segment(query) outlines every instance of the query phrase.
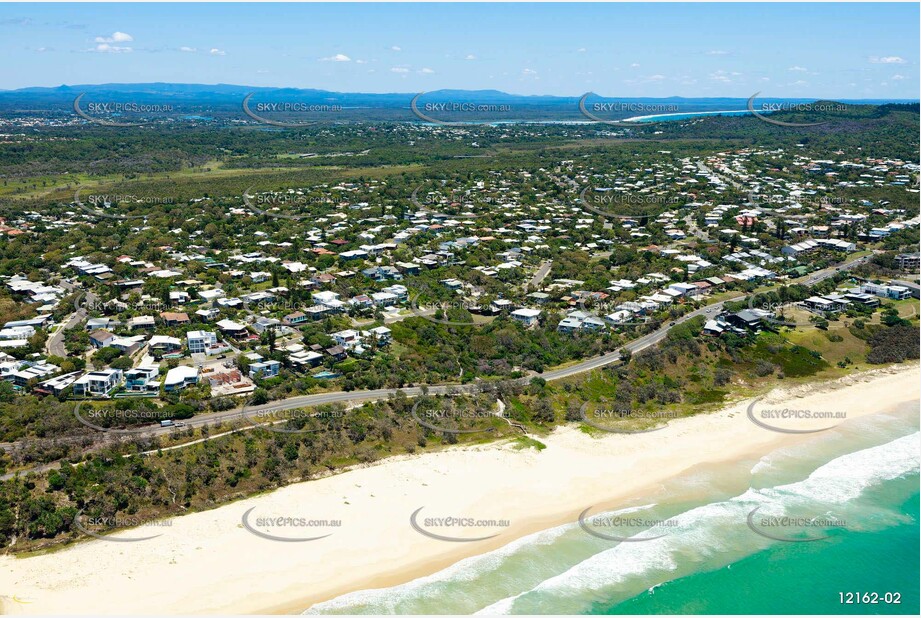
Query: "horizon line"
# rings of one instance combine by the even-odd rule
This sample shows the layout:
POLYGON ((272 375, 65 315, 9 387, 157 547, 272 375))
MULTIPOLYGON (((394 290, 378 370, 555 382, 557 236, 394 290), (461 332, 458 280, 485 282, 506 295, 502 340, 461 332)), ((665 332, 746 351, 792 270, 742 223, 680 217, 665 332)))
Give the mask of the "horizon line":
MULTIPOLYGON (((589 91, 574 95, 545 93, 537 94, 522 94, 494 88, 440 88, 422 91, 387 91, 381 92, 333 90, 317 87, 287 86, 260 86, 220 82, 214 83, 191 82, 149 81, 137 82, 105 82, 74 84, 61 84, 50 86, 34 85, 15 88, 0 88, 0 93, 14 93, 34 89, 56 90, 65 88, 74 89, 85 87, 156 85, 222 87, 262 90, 291 90, 323 92, 332 94, 349 95, 394 96, 412 96, 450 91, 469 93, 486 92, 495 93, 524 98, 544 98, 577 99, 588 94, 604 99, 653 99, 657 100, 674 99, 735 99, 746 100, 753 95, 714 95, 704 96, 686 95, 648 96, 626 95, 603 95, 593 91, 589 91)), ((921 102, 921 98, 871 97, 858 98, 846 97, 794 96, 766 96, 758 98, 763 99, 853 101, 878 101, 921 102)))

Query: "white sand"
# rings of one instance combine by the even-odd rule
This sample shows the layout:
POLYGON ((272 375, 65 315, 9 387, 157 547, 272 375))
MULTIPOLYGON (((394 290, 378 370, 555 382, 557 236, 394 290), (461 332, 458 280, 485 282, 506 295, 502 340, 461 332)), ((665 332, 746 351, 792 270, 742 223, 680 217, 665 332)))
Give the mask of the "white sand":
MULTIPOLYGON (((645 434, 590 437, 573 428, 561 428, 545 439, 546 450, 516 450, 507 443, 451 449, 442 452, 389 459, 377 465, 283 488, 270 494, 171 520, 171 527, 127 530, 116 535, 127 539, 161 533, 161 537, 133 544, 92 540, 64 550, 28 558, 0 557, 0 602, 5 613, 56 614, 298 613, 313 603, 357 589, 394 585, 438 570, 462 558, 490 550, 531 532, 574 520, 582 509, 594 505, 614 507, 697 465, 758 456, 803 437, 760 429, 746 418, 747 400, 717 413, 673 421, 666 429, 645 434), (451 515, 510 520, 510 527, 487 530, 485 534, 500 533, 496 539, 471 543, 452 543, 429 539, 410 528, 410 513, 425 506, 420 519, 451 515), (273 542, 248 533, 240 524, 243 513, 254 506, 253 517, 269 515, 343 520, 341 529, 275 530, 277 535, 312 536, 334 532, 329 538, 301 543, 273 542)), ((846 411, 849 419, 886 410, 919 398, 919 368, 916 363, 773 394, 758 406, 846 411)), ((426 529, 449 536, 483 536, 484 529, 426 529)), ((821 421, 812 426, 824 427, 838 422, 821 421)))

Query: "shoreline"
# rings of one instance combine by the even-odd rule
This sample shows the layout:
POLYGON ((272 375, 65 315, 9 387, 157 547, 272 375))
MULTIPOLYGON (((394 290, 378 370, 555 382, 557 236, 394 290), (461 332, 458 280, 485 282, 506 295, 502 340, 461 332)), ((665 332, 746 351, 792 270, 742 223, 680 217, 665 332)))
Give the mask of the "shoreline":
MULTIPOLYGON (((623 122, 634 122, 641 123, 650 119, 667 118, 673 117, 688 116, 689 119, 694 117, 715 115, 728 114, 747 114, 752 115, 751 111, 747 109, 741 110, 727 110, 691 112, 680 112, 661 114, 654 114, 641 116, 637 116, 624 119, 623 122)), ((760 112, 763 113, 771 113, 769 112, 760 112)))
MULTIPOLYGON (((438 452, 391 457, 369 466, 289 486, 213 509, 171 519, 161 537, 137 543, 91 541, 29 557, 0 556, 0 613, 76 615, 80 614, 301 613, 313 604, 357 590, 393 586, 434 573, 462 559, 491 551, 529 534, 576 520, 583 509, 608 510, 649 493, 660 483, 700 466, 739 461, 809 439, 809 435, 784 434, 760 429, 745 417, 750 398, 711 413, 675 420, 663 429, 645 434, 590 436, 568 425, 540 439, 548 448, 517 450, 509 441, 446 449, 438 452), (275 543, 246 532, 240 519, 249 508, 258 514, 341 519, 343 525, 327 539, 301 543, 275 543), (414 532, 408 518, 418 507, 431 517, 456 516, 508 520, 508 526, 496 531, 471 528, 438 533, 470 538, 499 533, 486 541, 447 543, 414 532)), ((867 371, 835 380, 773 389, 764 403, 822 410, 846 410, 848 419, 884 412, 899 404, 918 400, 918 362, 867 371)), ((127 529, 112 536, 133 539, 153 533, 127 529)), ((820 419, 814 427, 829 426, 820 419)))

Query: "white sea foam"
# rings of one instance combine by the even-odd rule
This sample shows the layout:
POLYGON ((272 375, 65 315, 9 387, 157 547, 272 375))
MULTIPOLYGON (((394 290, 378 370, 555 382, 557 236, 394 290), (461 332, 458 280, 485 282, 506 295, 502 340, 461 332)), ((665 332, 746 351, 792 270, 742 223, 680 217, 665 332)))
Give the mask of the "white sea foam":
MULTIPOLYGON (((476 613, 487 615, 505 614, 530 609, 531 601, 550 598, 583 605, 592 592, 596 596, 605 589, 630 581, 641 583, 644 588, 655 587, 675 577, 677 572, 691 572, 703 562, 712 567, 720 567, 771 542, 746 530, 746 515, 755 507, 761 507, 764 513, 778 513, 807 506, 817 515, 829 513, 832 509, 851 502, 869 487, 918 471, 921 464, 918 432, 884 444, 843 455, 821 466, 802 481, 763 489, 750 489, 728 500, 702 505, 675 516, 676 525, 660 538, 643 542, 624 542, 595 554, 533 587, 489 604, 476 613)), ((569 523, 520 538, 499 549, 462 560, 436 573, 392 588, 357 591, 311 607, 306 614, 368 610, 377 613, 395 613, 403 603, 434 598, 445 585, 471 583, 493 571, 501 579, 503 565, 518 552, 535 550, 542 546, 548 551, 579 524, 569 523)), ((606 512, 613 515, 623 515, 654 508, 656 503, 606 512)), ((769 466, 773 460, 764 457, 752 471, 760 465, 769 466)), ((579 611, 582 606, 568 605, 568 611, 579 611)))
MULTIPOLYGON (((697 507, 675 517, 678 523, 673 532, 655 540, 639 543, 623 543, 594 555, 556 576, 545 580, 531 590, 499 601, 482 610, 482 614, 507 614, 519 609, 532 614, 529 598, 546 604, 548 597, 559 600, 567 598, 584 604, 589 595, 636 578, 649 578, 657 571, 659 581, 646 581, 644 586, 657 585, 673 577, 681 564, 682 571, 693 571, 695 564, 717 559, 733 560, 728 552, 742 553, 755 551, 768 540, 744 531, 746 515, 756 506, 764 508, 765 512, 784 512, 791 502, 809 504, 820 509, 850 502, 868 488, 882 482, 918 472, 921 461, 919 450, 919 432, 888 443, 841 456, 816 469, 806 480, 767 489, 751 489, 729 500, 697 507), (732 534, 736 529, 743 534, 732 534)), ((576 613, 584 608, 570 605, 563 608, 561 613, 576 613)))
MULTIPOLYGON (((501 568, 507 559, 522 550, 529 550, 540 546, 551 545, 565 534, 578 527, 578 523, 573 522, 540 531, 517 539, 498 549, 479 555, 463 559, 452 565, 433 574, 419 578, 398 586, 388 588, 359 590, 315 605, 308 609, 304 614, 318 614, 344 610, 361 606, 373 607, 376 613, 388 613, 396 610, 403 601, 425 595, 427 589, 431 589, 440 584, 459 583, 473 581, 487 572, 501 568)), ((603 512, 608 515, 624 515, 652 508, 657 505, 654 503, 603 512)))

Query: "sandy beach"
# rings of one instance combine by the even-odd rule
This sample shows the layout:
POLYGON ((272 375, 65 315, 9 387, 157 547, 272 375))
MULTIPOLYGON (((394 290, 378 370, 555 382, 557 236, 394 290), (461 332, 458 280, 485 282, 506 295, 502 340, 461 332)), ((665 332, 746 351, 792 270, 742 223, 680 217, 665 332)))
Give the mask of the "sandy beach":
MULTIPOLYGON (((574 520, 584 508, 613 508, 696 466, 755 457, 805 438, 801 435, 771 431, 754 424, 746 414, 751 398, 714 413, 673 421, 664 429, 650 433, 589 436, 574 427, 565 427, 542 439, 545 450, 518 449, 508 442, 450 449, 441 452, 392 458, 361 469, 292 486, 212 510, 169 520, 169 525, 125 530, 111 538, 158 537, 136 542, 87 541, 57 552, 25 558, 0 557, 0 607, 3 613, 72 615, 82 614, 299 613, 312 604, 353 590, 394 585, 437 571, 465 557, 489 551, 532 532, 574 520), (265 516, 341 521, 341 526, 281 526, 269 529, 256 523, 265 516), (480 520, 507 520, 509 525, 475 526, 438 526, 427 521, 450 516, 480 520), (248 525, 287 539, 325 536, 316 540, 297 542, 272 540, 250 532, 242 521, 246 512, 248 525), (448 542, 433 535, 457 538, 494 537, 476 542, 448 542), (420 508, 415 524, 431 535, 415 530, 409 517, 420 508)), ((857 374, 835 381, 774 390, 756 405, 803 410, 844 411, 848 420, 892 409, 919 399, 919 365, 915 363, 857 374)), ((820 428, 842 422, 812 419, 796 428, 820 428)))

